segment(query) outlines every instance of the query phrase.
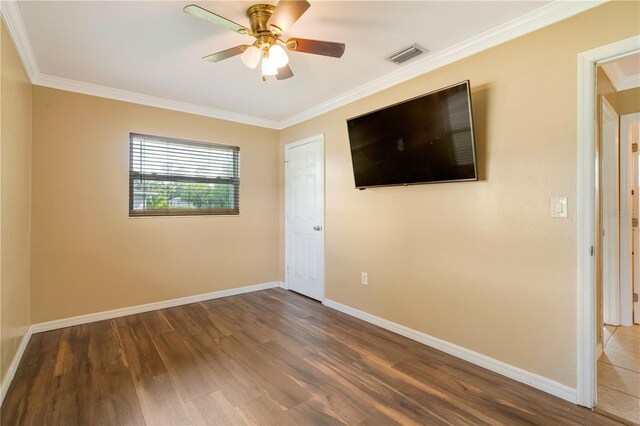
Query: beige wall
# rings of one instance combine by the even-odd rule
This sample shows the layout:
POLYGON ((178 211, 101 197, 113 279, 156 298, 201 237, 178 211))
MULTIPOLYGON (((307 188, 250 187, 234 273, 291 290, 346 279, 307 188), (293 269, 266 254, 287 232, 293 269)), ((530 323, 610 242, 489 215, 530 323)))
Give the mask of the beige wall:
POLYGON ((171 111, 40 87, 33 88, 33 196, 32 317, 33 323, 277 280, 278 232, 278 194, 277 131, 171 111), (128 154, 129 132, 236 145, 241 149, 240 216, 162 217, 128 218, 128 154))
POLYGON ((620 115, 624 115, 633 113, 640 112, 640 87, 617 92, 615 95, 615 109, 620 115))
MULTIPOLYGON (((574 387, 576 383, 576 181, 577 53, 640 33, 640 2, 608 3, 559 23, 478 54, 280 132, 280 155, 281 165, 284 144, 324 132, 325 138, 326 172, 325 267, 326 297, 459 345, 574 387), (466 79, 471 80, 480 182, 355 190, 345 119, 466 79), (569 197, 569 219, 550 218, 550 198, 560 196, 569 197), (369 286, 360 285, 361 271, 369 272, 369 286)), ((283 277, 283 223, 280 219, 280 270, 283 277)), ((280 168, 281 219, 285 179, 280 168)))
POLYGON ((31 108, 32 88, 15 49, 3 23, 0 23, 1 64, 0 139, 0 295, 1 302, 0 353, 0 376, 3 381, 8 368, 30 324, 30 297, 29 282, 30 278, 31 158, 31 108))

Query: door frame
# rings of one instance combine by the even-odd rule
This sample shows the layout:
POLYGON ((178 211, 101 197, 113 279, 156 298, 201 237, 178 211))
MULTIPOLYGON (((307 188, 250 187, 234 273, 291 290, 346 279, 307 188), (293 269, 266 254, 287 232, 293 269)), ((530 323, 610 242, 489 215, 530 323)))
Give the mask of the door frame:
POLYGON ((631 192, 633 188, 633 156, 629 128, 630 122, 640 121, 640 113, 633 113, 620 116, 619 128, 620 160, 620 208, 621 212, 620 247, 620 326, 633 326, 633 304, 632 299, 634 274, 632 265, 634 248, 632 244, 633 236, 631 220, 633 216, 633 208, 631 192))
POLYGON ((577 182, 577 345, 577 375, 576 402, 580 405, 592 408, 596 405, 596 355, 597 335, 596 312, 595 241, 597 210, 599 206, 596 201, 598 185, 597 174, 595 130, 596 92, 596 66, 640 51, 640 36, 634 36, 629 38, 587 51, 580 53, 577 59, 577 143, 578 147, 577 182))
POLYGON ((289 183, 289 173, 288 169, 290 150, 299 146, 314 142, 319 142, 321 149, 321 158, 322 164, 320 169, 322 189, 322 194, 320 198, 320 208, 321 216, 320 220, 322 228, 321 238, 322 268, 322 296, 320 302, 324 302, 325 298, 325 191, 325 162, 324 139, 324 132, 317 135, 293 142, 289 143, 284 146, 284 177, 285 181, 284 220, 285 261, 284 270, 284 278, 285 276, 284 288, 290 290, 289 281, 289 270, 288 266, 290 262, 290 240, 288 218, 291 186, 289 183))
POLYGON ((622 167, 620 154, 621 150, 619 130, 619 115, 611 105, 603 96, 600 100, 600 140, 601 166, 600 175, 602 179, 601 213, 602 233, 601 237, 602 251, 602 282, 603 322, 610 325, 619 326, 621 322, 620 315, 621 280, 622 280, 621 247, 622 242, 620 212, 622 211, 621 196, 622 186, 621 177, 622 167), (605 122, 614 124, 615 129, 612 141, 605 141, 603 131, 605 122), (608 176, 614 179, 614 183, 606 181, 608 176), (608 211, 610 216, 606 217, 608 211), (604 144, 611 144, 609 147, 604 144))

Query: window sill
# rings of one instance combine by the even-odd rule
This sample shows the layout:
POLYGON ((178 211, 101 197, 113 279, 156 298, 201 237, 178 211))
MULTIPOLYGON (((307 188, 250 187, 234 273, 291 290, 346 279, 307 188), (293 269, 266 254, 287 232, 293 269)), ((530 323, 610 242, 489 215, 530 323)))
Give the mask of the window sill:
POLYGON ((129 210, 129 217, 160 217, 183 216, 203 216, 207 215, 214 216, 218 216, 222 215, 229 216, 239 216, 239 209, 218 209, 214 210, 204 209, 192 210, 129 210))

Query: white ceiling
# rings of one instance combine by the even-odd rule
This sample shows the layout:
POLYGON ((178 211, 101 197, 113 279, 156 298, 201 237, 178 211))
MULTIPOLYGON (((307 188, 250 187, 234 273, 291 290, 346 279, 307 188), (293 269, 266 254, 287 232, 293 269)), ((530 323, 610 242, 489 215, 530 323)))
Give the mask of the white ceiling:
MULTIPOLYGON (((313 1, 310 8, 285 36, 320 39, 346 43, 346 52, 341 59, 291 52, 289 61, 296 77, 284 81, 270 80, 265 84, 261 81, 259 69, 251 70, 243 66, 238 57, 216 64, 203 61, 202 56, 240 44, 251 42, 250 38, 197 19, 181 11, 190 2, 156 1, 33 1, 2 2, 3 17, 34 84, 49 86, 272 127, 281 128, 479 51, 573 15, 594 6, 598 2, 500 1, 313 1), (416 42, 429 52, 400 66, 384 61, 389 55, 416 42)), ((196 1, 198 5, 245 25, 249 25, 244 11, 255 2, 239 1, 196 1)))

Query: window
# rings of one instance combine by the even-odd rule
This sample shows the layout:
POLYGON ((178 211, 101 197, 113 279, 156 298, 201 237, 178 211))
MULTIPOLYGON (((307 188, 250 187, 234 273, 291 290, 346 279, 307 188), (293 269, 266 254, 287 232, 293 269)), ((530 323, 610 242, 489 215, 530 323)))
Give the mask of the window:
POLYGON ((131 133, 130 138, 130 165, 129 216, 183 215, 239 215, 239 147, 158 137, 131 133))

